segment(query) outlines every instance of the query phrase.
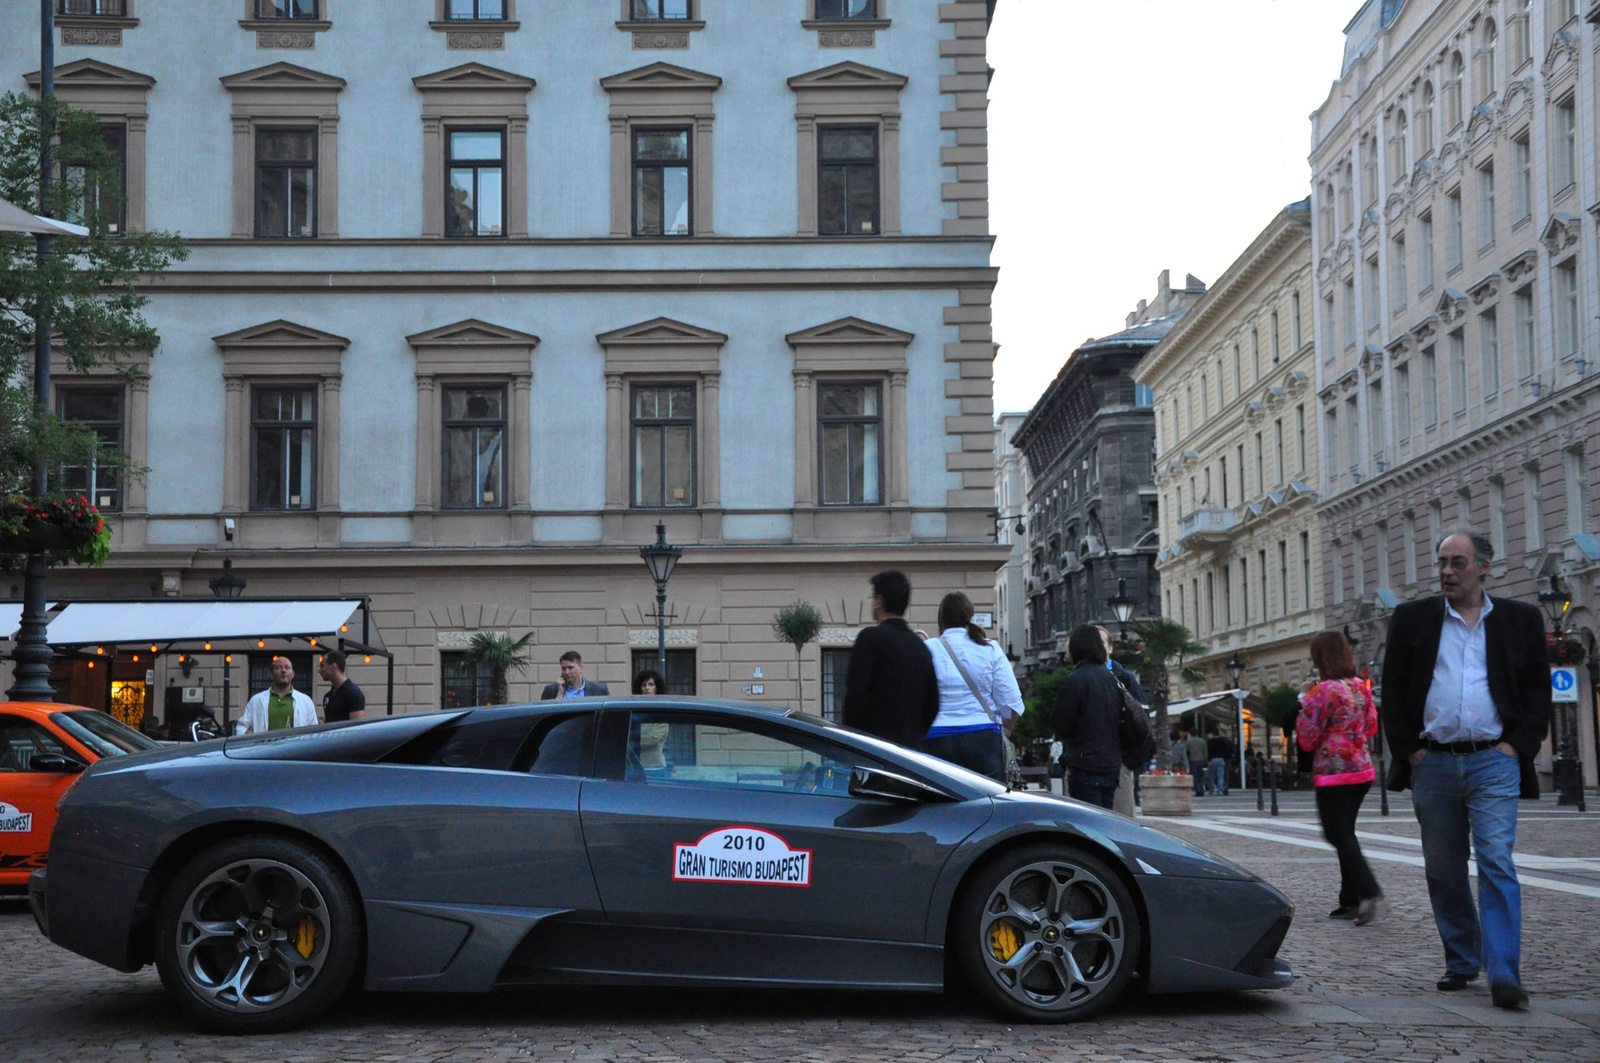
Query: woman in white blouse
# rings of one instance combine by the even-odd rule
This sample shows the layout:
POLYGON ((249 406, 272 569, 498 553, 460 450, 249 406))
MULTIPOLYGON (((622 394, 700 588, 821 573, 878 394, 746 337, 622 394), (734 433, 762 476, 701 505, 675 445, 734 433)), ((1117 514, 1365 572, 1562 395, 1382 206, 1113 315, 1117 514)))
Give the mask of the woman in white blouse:
POLYGON ((924 741, 924 751, 1005 783, 1009 758, 1004 739, 1024 710, 1020 690, 1009 660, 997 644, 985 637, 983 630, 972 622, 975 607, 964 593, 954 591, 942 598, 938 615, 939 636, 927 641, 937 677, 940 709, 924 741))

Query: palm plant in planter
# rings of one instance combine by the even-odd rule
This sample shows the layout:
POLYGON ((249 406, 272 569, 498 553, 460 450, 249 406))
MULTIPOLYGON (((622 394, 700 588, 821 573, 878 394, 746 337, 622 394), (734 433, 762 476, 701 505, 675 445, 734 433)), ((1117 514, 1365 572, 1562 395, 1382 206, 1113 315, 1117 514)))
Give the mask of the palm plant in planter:
POLYGON ((489 670, 492 680, 491 703, 503 705, 509 701, 508 686, 508 673, 525 671, 529 663, 526 648, 534 635, 531 631, 514 642, 506 633, 479 632, 473 635, 465 655, 479 671, 489 670))
POLYGON ((1165 617, 1136 622, 1130 625, 1136 636, 1146 669, 1135 669, 1146 672, 1148 686, 1145 692, 1155 713, 1152 723, 1156 772, 1170 772, 1172 763, 1171 742, 1167 709, 1171 688, 1169 666, 1175 664, 1184 681, 1197 682, 1204 678, 1201 674, 1183 664, 1183 659, 1206 653, 1208 648, 1196 642, 1188 628, 1165 617))

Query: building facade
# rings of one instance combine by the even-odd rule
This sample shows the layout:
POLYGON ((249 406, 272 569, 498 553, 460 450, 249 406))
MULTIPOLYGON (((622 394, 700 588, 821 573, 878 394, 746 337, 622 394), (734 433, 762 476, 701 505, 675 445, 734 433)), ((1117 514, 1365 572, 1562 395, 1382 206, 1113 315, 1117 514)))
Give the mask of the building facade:
POLYGON ((1234 687, 1224 665, 1236 651, 1248 666, 1241 685, 1255 692, 1304 680, 1310 638, 1322 625, 1321 533, 1317 516, 1318 446, 1310 301, 1313 295, 1309 200, 1284 208, 1139 365, 1134 379, 1153 391, 1161 544, 1158 559, 1163 615, 1186 626, 1209 653, 1188 663, 1206 675, 1203 685, 1179 684, 1188 696, 1234 687))
POLYGON ((997 416, 994 436, 996 473, 995 514, 997 542, 1008 546, 1010 551, 997 576, 995 592, 995 622, 998 642, 1010 657, 1017 660, 1031 644, 1028 627, 1027 582, 1032 570, 1026 531, 1029 486, 1031 481, 1025 456, 1012 443, 1012 438, 1028 415, 1024 413, 1003 413, 997 416))
MULTIPOLYGON (((1384 616, 1395 601, 1437 592, 1432 553, 1443 531, 1466 524, 1487 532, 1497 548, 1490 591, 1530 600, 1557 575, 1575 596, 1569 620, 1593 653, 1600 542, 1596 542, 1593 457, 1600 442, 1600 333, 1600 274, 1597 270, 1597 58, 1599 9, 1578 0, 1402 2, 1372 0, 1351 21, 1341 76, 1313 118, 1318 403, 1322 420, 1325 595, 1331 623, 1350 623, 1362 660, 1379 656, 1384 616)), ((1570 737, 1593 785, 1597 747, 1592 668, 1570 737)))
MULTIPOLYGON (((92 411, 150 476, 142 483, 87 485, 115 519, 114 557, 104 570, 54 572, 54 596, 202 595, 226 558, 254 595, 367 594, 396 663, 396 711, 434 709, 473 674, 462 653, 474 632, 532 633, 532 668, 510 677, 510 696, 524 699, 557 677, 560 652, 580 650, 592 676, 625 690, 640 658, 655 663, 654 589, 638 553, 660 522, 685 555, 669 585, 669 685, 677 691, 795 701, 796 657, 768 628, 775 609, 800 597, 821 607, 828 626, 802 666, 807 707, 833 709, 853 634, 869 621, 867 576, 896 566, 914 581, 913 620, 931 627, 940 594, 962 588, 988 611, 1006 547, 995 545, 986 115, 988 3, 689 0, 687 4, 456 2, 109 0, 59 21, 54 90, 66 103, 99 112, 126 165, 125 226, 177 231, 191 257, 145 289, 161 340, 141 381, 57 376, 60 409, 92 411)), ((0 83, 20 92, 38 85, 36 12, 17 10, 0 40, 0 83)), ((351 674, 370 689, 383 673, 358 666, 351 674)))
POLYGON ((1033 663, 1044 667, 1063 659, 1068 633, 1081 622, 1115 623, 1107 600, 1119 593, 1119 579, 1135 603, 1135 618, 1159 615, 1160 601, 1156 568, 1159 510, 1154 474, 1155 424, 1149 389, 1134 380, 1133 369, 1203 295, 1206 285, 1189 275, 1183 289, 1172 289, 1169 272, 1163 270, 1154 302, 1141 301, 1122 332, 1086 342, 1071 353, 1058 375, 1016 431, 1012 443, 1026 455, 1032 481, 1027 522, 1031 571, 1028 584, 1033 663))

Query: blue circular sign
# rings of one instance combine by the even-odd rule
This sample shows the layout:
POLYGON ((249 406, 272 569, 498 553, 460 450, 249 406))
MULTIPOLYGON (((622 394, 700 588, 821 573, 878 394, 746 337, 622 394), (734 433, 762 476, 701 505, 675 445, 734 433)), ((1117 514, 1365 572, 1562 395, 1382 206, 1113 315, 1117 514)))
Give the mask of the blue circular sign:
POLYGON ((1552 670, 1551 679, 1553 689, 1559 691, 1566 691, 1572 689, 1575 684, 1575 678, 1572 671, 1558 668, 1552 670))

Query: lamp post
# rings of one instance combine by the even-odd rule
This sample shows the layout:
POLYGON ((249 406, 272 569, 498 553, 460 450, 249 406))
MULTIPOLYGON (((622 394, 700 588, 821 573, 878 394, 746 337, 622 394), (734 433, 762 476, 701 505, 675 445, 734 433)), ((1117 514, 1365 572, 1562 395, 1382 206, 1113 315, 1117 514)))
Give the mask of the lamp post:
POLYGON ((666 543, 664 521, 656 525, 657 540, 654 544, 640 548, 639 552, 647 567, 656 586, 656 617, 658 624, 657 670, 664 679, 666 675, 665 640, 665 619, 666 587, 675 566, 682 554, 682 548, 666 543))
MULTIPOLYGON (((1581 766, 1576 753, 1576 688, 1575 684, 1572 691, 1574 700, 1554 702, 1555 717, 1559 733, 1555 736, 1556 754, 1552 769, 1552 784, 1558 795, 1558 805, 1576 805, 1580 812, 1587 810, 1583 791, 1581 766)), ((1572 648, 1565 632, 1565 620, 1571 604, 1571 593, 1561 585, 1560 577, 1552 572, 1549 589, 1539 592, 1538 599, 1551 620, 1556 666, 1568 665, 1572 648)))
POLYGON ((1114 596, 1107 599, 1107 603, 1112 609, 1119 627, 1119 642, 1127 642, 1127 626, 1131 620, 1135 609, 1135 601, 1126 594, 1126 578, 1118 578, 1118 593, 1114 596))
MULTIPOLYGON (((1387 757, 1384 741, 1384 734, 1380 719, 1380 725, 1374 736, 1377 748, 1376 782, 1380 797, 1380 814, 1387 817, 1390 813, 1386 784, 1387 778, 1387 757)), ((1382 658, 1374 657, 1368 666, 1368 676, 1373 689, 1374 700, 1381 712, 1382 686, 1381 682, 1382 670, 1382 658)))
MULTIPOLYGON (((1247 665, 1236 649, 1225 666, 1235 689, 1233 695, 1236 701, 1236 715, 1237 721, 1241 787, 1245 781, 1246 746, 1244 724, 1244 705, 1249 692, 1241 689, 1240 684, 1247 665)), ((1225 776, 1227 769, 1224 765, 1223 770, 1225 776)))
MULTIPOLYGON (((233 573, 231 558, 225 558, 223 564, 223 575, 209 581, 209 586, 215 598, 222 599, 234 599, 239 597, 247 585, 247 580, 233 573)), ((222 722, 223 734, 227 735, 230 729, 231 691, 231 653, 223 652, 223 718, 222 722)))

